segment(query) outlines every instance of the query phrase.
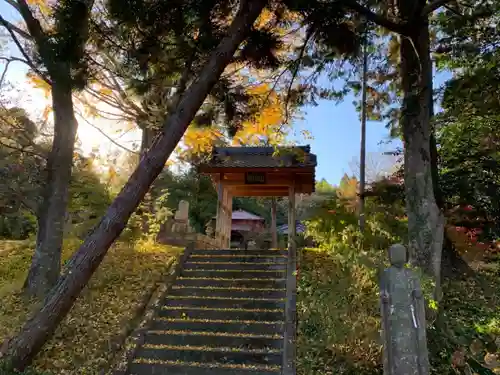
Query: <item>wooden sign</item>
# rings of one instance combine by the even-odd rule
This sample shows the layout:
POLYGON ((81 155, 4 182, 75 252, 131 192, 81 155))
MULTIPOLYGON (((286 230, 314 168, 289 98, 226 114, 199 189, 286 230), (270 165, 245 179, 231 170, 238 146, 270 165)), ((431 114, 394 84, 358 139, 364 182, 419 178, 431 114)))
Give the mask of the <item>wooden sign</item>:
POLYGON ((247 172, 245 175, 245 184, 258 184, 263 185, 261 184, 266 184, 266 174, 262 172, 247 172))

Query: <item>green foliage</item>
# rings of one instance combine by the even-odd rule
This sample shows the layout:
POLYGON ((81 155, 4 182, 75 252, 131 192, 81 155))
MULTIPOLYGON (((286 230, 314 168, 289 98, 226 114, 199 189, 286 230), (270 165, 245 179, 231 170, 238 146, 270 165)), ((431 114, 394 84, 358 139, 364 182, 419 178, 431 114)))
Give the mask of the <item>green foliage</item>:
POLYGON ((300 256, 297 306, 298 320, 297 347, 297 374, 302 375, 372 375, 379 374, 381 370, 380 358, 381 348, 379 341, 379 328, 376 272, 359 259, 345 257, 346 249, 337 251, 339 246, 331 250, 305 249, 300 256))
POLYGON ((474 212, 483 219, 485 234, 491 239, 500 238, 500 203, 498 199, 500 192, 500 178, 498 174, 498 165, 500 165, 500 139, 499 122, 487 117, 475 117, 466 122, 459 121, 447 124, 440 129, 438 136, 440 159, 440 170, 441 188, 448 204, 452 207, 472 205, 474 212))
MULTIPOLYGON (((381 370, 380 356, 379 313, 377 270, 387 266, 386 248, 395 243, 405 243, 407 230, 403 201, 398 199, 385 202, 378 197, 367 198, 367 226, 363 236, 357 231, 357 215, 349 209, 349 205, 336 194, 332 194, 329 199, 324 200, 307 222, 309 234, 319 243, 319 249, 308 249, 303 252, 299 262, 298 307, 298 373, 302 375, 345 374, 379 374, 381 370)), ((477 277, 464 279, 446 279, 443 285, 444 298, 439 305, 432 305, 432 300, 428 299, 431 308, 435 310, 436 319, 429 322, 428 331, 428 345, 433 375, 471 374, 492 375, 498 372, 498 356, 500 340, 500 306, 496 291, 500 286, 498 274, 498 261, 477 268, 477 277)), ((429 292, 434 289, 426 284, 431 279, 423 279, 423 288, 429 292)))
POLYGON ((161 190, 168 190, 168 195, 161 205, 166 206, 169 210, 174 211, 178 208, 179 201, 186 200, 189 204, 189 215, 190 223, 194 230, 199 233, 204 233, 206 224, 216 215, 217 205, 217 194, 209 177, 198 174, 194 168, 183 173, 175 174, 168 170, 166 170, 158 177, 152 190, 152 196, 159 196, 161 190))
POLYGON ((4 215, 0 215, 0 238, 4 239, 21 240, 27 239, 31 235, 36 232, 36 217, 28 211, 24 210, 20 210, 12 214, 4 215))
POLYGON ((355 226, 357 223, 357 217, 345 207, 336 195, 332 195, 329 199, 323 202, 320 207, 317 208, 314 216, 307 220, 306 221, 307 232, 306 234, 312 237, 317 242, 327 247, 335 243, 341 243, 343 240, 343 233, 351 227, 355 226))
POLYGON ((492 375, 499 372, 499 366, 491 365, 487 357, 499 352, 500 348, 500 313, 498 297, 495 292, 500 286, 500 281, 497 274, 486 269, 480 269, 477 279, 455 280, 447 280, 443 287, 445 292, 444 297, 440 304, 440 313, 437 319, 428 329, 428 340, 433 374, 445 375, 475 373, 483 375, 492 375), (486 283, 490 284, 486 288, 479 282, 480 278, 484 278, 486 283))
POLYGON ((40 372, 33 369, 28 369, 22 372, 17 371, 10 369, 13 367, 8 364, 9 363, 0 362, 0 375, 49 375, 48 373, 44 372, 40 372))
POLYGON ((52 80, 58 81, 70 79, 66 84, 71 84, 74 89, 83 89, 87 82, 88 76, 88 60, 85 55, 86 44, 89 33, 89 18, 93 1, 83 1, 61 0, 56 3, 53 7, 53 12, 54 28, 50 38, 46 39, 47 46, 40 49, 41 55, 45 65, 51 76, 52 80))
POLYGON ((104 213, 111 202, 111 196, 106 186, 101 182, 100 177, 92 167, 91 163, 92 159, 80 157, 74 165, 69 190, 69 194, 68 215, 71 223, 69 230, 76 237, 84 238, 97 222, 104 213))
POLYGON ((19 211, 35 213, 40 200, 39 188, 43 178, 43 169, 47 152, 44 146, 34 141, 39 136, 36 124, 31 121, 24 110, 17 108, 2 108, 0 110, 0 179, 2 183, 0 187, 0 216, 12 218, 19 211))
POLYGON ((150 193, 144 199, 129 220, 126 228, 122 234, 122 239, 132 239, 152 242, 154 243, 161 229, 161 225, 172 215, 172 211, 168 208, 167 204, 169 195, 168 190, 164 189, 157 195, 153 197, 150 193))

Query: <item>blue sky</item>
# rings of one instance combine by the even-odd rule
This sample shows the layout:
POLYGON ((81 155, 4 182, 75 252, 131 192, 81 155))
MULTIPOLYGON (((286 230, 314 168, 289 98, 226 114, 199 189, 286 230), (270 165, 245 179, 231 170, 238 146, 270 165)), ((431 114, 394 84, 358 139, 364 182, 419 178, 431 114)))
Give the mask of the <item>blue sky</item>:
MULTIPOLYGON (((317 155, 318 161, 316 176, 317 181, 324 178, 331 184, 338 184, 344 173, 352 174, 353 159, 359 160, 360 144, 360 134, 361 124, 359 115, 352 102, 359 99, 349 94, 340 104, 325 100, 320 101, 318 106, 304 108, 305 114, 303 120, 293 125, 299 131, 305 128, 311 132, 313 139, 302 143, 307 143, 311 145, 311 151, 317 155)), ((379 122, 367 121, 366 146, 367 154, 372 153, 378 154, 382 152, 392 150, 401 145, 400 140, 394 140, 389 143, 385 142, 390 140, 388 131, 385 126, 385 122, 379 122)), ((449 72, 439 72, 434 75, 434 88, 438 88, 452 76, 449 72)), ((436 111, 441 110, 437 104, 436 111)))
MULTIPOLYGON (((360 122, 359 115, 352 103, 355 98, 349 94, 342 103, 336 105, 333 101, 322 100, 317 107, 306 107, 304 119, 295 125, 299 128, 310 130, 313 139, 307 141, 311 146, 311 151, 317 155, 318 161, 316 176, 317 181, 324 178, 331 184, 338 184, 344 173, 352 174, 351 162, 355 159, 359 160, 360 140, 360 122)), ((366 153, 387 151, 397 147, 400 141, 395 141, 391 144, 380 145, 380 141, 388 140, 389 133, 382 122, 367 122, 366 153)))

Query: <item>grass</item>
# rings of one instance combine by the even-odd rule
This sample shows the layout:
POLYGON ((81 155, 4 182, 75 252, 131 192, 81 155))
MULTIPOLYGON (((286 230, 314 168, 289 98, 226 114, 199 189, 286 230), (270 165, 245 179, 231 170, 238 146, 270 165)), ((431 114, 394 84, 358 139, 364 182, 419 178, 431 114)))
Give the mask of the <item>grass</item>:
MULTIPOLYGON (((142 243, 133 244, 118 243, 113 246, 66 318, 58 328, 54 336, 45 346, 34 362, 32 370, 44 374, 102 374, 109 370, 108 365, 120 349, 138 311, 147 303, 146 299, 166 276, 170 270, 169 263, 180 254, 180 249, 171 247, 142 243)), ((34 303, 24 300, 20 292, 31 260, 33 245, 32 241, 1 241, 0 246, 0 331, 0 341, 16 333, 29 315, 37 307, 34 303)), ((63 260, 68 259, 80 242, 70 240, 65 242, 63 260)))
MULTIPOLYGON (((372 375, 382 373, 381 356, 380 323, 377 277, 373 265, 369 266, 359 258, 351 257, 329 251, 314 249, 305 249, 301 255, 298 288, 298 312, 297 371, 298 375, 372 375)), ((433 374, 446 375, 457 374, 470 375, 474 374, 487 375, 500 374, 500 307, 498 292, 500 288, 500 275, 486 269, 477 271, 495 293, 488 292, 474 279, 448 281, 444 283, 444 298, 440 306, 440 313, 437 320, 428 324, 428 344, 433 374)))

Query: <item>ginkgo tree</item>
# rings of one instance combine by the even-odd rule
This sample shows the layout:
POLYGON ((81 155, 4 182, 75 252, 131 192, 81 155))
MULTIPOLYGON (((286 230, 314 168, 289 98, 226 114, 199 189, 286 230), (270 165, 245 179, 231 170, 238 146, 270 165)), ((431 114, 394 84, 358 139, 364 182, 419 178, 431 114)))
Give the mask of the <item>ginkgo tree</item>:
MULTIPOLYGON (((46 181, 42 197, 42 201, 37 210, 38 225, 36 247, 25 285, 26 293, 31 296, 44 297, 56 282, 60 273, 60 259, 66 210, 73 157, 78 124, 75 118, 73 103, 73 91, 82 89, 86 84, 88 73, 85 49, 88 33, 89 17, 93 4, 93 0, 62 0, 53 4, 40 0, 5 0, 5 6, 14 10, 21 21, 19 25, 7 20, 7 15, 0 13, 0 24, 10 37, 9 45, 13 46, 11 55, 2 58, 7 62, 5 69, 9 68, 9 61, 22 62, 28 66, 31 79, 50 94, 53 114, 53 138, 51 150, 47 158, 46 169, 46 181)), ((7 76, 5 71, 2 78, 7 76)))
POLYGON ((291 129, 291 121, 285 117, 285 94, 273 90, 270 85, 258 82, 246 89, 249 99, 248 105, 256 109, 254 113, 238 125, 234 133, 230 134, 224 124, 214 124, 210 126, 190 126, 184 136, 182 143, 178 148, 177 154, 181 160, 190 160, 194 157, 202 157, 208 155, 214 146, 230 145, 237 146, 250 146, 261 145, 276 146, 284 144, 291 129))

